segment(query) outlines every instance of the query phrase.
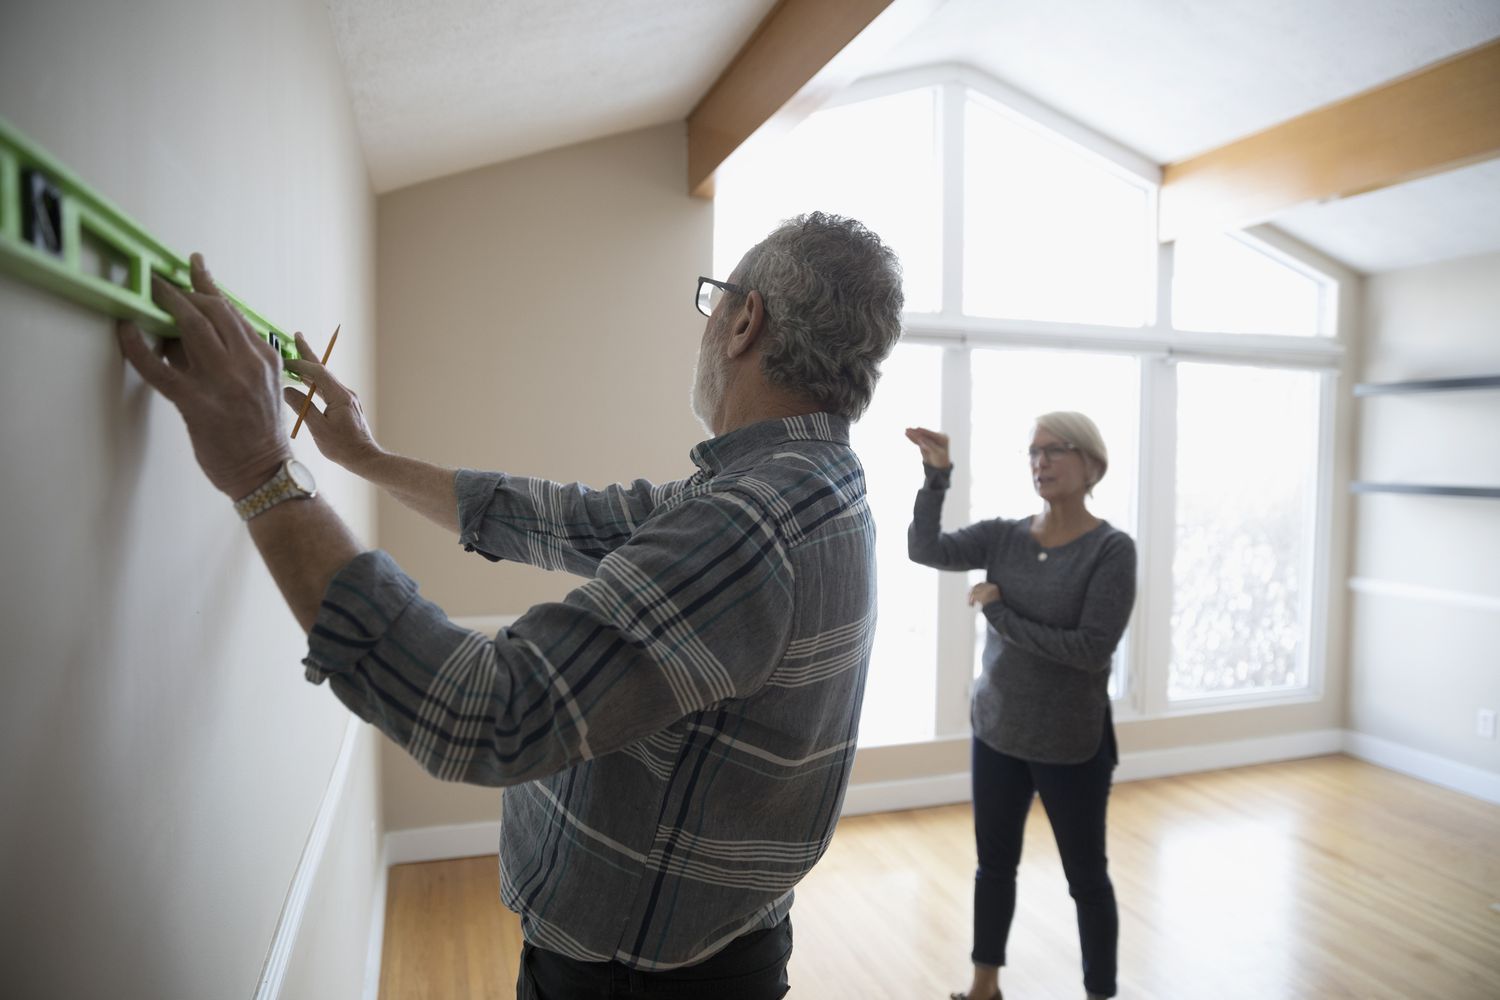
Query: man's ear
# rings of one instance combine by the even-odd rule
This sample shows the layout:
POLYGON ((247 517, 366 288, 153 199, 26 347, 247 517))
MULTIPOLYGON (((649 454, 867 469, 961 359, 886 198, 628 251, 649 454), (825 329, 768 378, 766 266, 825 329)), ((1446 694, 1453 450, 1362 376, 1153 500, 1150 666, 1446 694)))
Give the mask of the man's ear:
POLYGON ((759 291, 753 290, 746 294, 746 300, 732 322, 726 347, 726 354, 731 359, 736 358, 750 350, 756 345, 765 328, 765 313, 763 297, 759 291))

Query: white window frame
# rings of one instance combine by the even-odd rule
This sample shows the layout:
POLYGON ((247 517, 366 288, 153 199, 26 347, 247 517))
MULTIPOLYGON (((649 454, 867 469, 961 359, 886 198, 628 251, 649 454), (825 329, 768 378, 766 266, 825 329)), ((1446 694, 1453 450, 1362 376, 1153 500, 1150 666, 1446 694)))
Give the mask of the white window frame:
MULTIPOLYGON (((1116 721, 1147 720, 1320 701, 1324 696, 1330 645, 1337 640, 1328 626, 1336 454, 1337 385, 1352 332, 1352 303, 1358 276, 1339 263, 1269 226, 1253 227, 1235 237, 1321 283, 1319 336, 1187 331, 1171 327, 1173 244, 1155 244, 1154 300, 1143 325, 1132 327, 967 316, 963 314, 965 103, 970 91, 986 97, 1018 122, 1089 155, 1116 176, 1142 186, 1155 212, 1162 170, 1153 162, 969 66, 944 64, 864 78, 842 91, 823 107, 861 102, 914 89, 938 87, 937 115, 942 184, 941 295, 939 312, 905 314, 903 343, 942 345, 942 416, 956 468, 942 520, 945 531, 969 523, 971 429, 970 351, 981 347, 1022 347, 1128 354, 1140 359, 1140 410, 1136 539, 1140 593, 1128 629, 1126 682, 1113 704, 1116 721), (1179 360, 1277 367, 1321 373, 1315 503, 1302 570, 1309 583, 1303 609, 1308 627, 1302 667, 1307 686, 1291 690, 1234 692, 1172 703, 1167 695, 1171 648, 1172 569, 1175 526, 1176 381, 1173 369, 1179 360)), ((939 575, 934 742, 968 737, 974 650, 972 612, 965 604, 967 577, 953 573, 939 575)))

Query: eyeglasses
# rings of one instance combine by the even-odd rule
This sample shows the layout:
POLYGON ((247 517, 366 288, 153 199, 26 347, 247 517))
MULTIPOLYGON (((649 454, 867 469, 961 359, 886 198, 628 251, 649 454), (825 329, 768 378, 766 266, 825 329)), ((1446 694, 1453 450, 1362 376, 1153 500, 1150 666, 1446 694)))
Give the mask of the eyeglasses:
POLYGON ((740 294, 747 294, 749 290, 737 285, 700 276, 698 281, 695 299, 697 310, 706 317, 711 316, 715 308, 722 299, 725 292, 740 294))
POLYGON ((1067 454, 1077 450, 1075 446, 1068 444, 1052 444, 1040 447, 1030 447, 1026 452, 1030 462, 1035 465, 1044 455, 1049 462, 1057 461, 1067 454))

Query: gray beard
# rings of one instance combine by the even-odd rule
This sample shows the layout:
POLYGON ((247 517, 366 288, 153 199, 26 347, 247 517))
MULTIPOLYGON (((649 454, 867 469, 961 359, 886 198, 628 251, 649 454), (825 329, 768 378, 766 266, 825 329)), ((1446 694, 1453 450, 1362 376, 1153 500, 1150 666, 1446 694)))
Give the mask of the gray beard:
POLYGON ((719 351, 714 350, 716 343, 705 344, 694 367, 693 385, 690 396, 690 404, 693 413, 709 436, 714 436, 712 418, 722 402, 728 382, 727 361, 719 351), (705 352, 710 352, 710 357, 704 358, 705 352))

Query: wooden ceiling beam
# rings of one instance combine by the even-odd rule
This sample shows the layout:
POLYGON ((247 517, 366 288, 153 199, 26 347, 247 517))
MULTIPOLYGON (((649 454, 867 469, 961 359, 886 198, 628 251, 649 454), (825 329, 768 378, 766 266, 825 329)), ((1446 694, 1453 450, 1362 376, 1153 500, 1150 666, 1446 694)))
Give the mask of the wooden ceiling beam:
POLYGON ((1160 238, 1164 243, 1192 233, 1237 228, 1258 223, 1296 205, 1351 196, 1500 156, 1500 43, 1500 38, 1372 89, 1164 168, 1160 202, 1160 238))
POLYGON ((714 173, 731 154, 761 129, 781 130, 793 126, 854 77, 864 56, 892 45, 933 12, 945 0, 780 0, 687 118, 689 149, 689 191, 697 197, 712 198, 714 173))

